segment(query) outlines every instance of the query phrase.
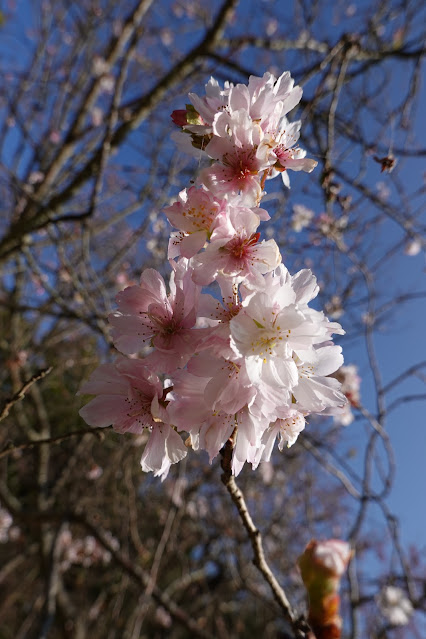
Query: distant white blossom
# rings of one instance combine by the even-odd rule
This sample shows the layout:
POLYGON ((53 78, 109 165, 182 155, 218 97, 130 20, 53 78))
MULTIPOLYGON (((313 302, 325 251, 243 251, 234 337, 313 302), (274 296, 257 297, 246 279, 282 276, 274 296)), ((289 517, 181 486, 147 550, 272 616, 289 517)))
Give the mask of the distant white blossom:
MULTIPOLYGON (((73 565, 80 565, 87 567, 97 564, 108 564, 111 560, 111 553, 102 546, 97 539, 90 535, 83 538, 75 538, 67 525, 61 532, 58 540, 60 555, 60 568, 62 572, 66 571, 73 565)), ((116 551, 119 547, 119 543, 109 532, 104 535, 111 546, 116 551)))
POLYGON ((338 319, 344 314, 344 310, 341 297, 337 295, 333 295, 330 299, 325 305, 325 311, 330 318, 334 319, 338 319))
POLYGON ((409 599, 401 588, 394 586, 385 586, 382 590, 377 599, 378 606, 382 613, 391 624, 397 626, 407 625, 413 612, 413 607, 409 599))
POLYGON ((314 212, 312 210, 301 204, 295 204, 293 207, 293 214, 291 222, 291 226, 294 231, 299 232, 304 228, 308 226, 312 220, 314 216, 314 212))
POLYGON ((418 254, 421 250, 422 248, 422 244, 420 240, 419 239, 415 239, 410 241, 405 245, 404 253, 409 256, 414 256, 418 254))
POLYGON ((339 408, 332 408, 329 413, 333 415, 334 423, 343 426, 347 426, 352 423, 354 417, 351 408, 358 406, 360 399, 360 389, 361 379, 358 373, 358 368, 354 365, 343 365, 333 375, 341 384, 341 392, 345 395, 349 402, 344 406, 339 408))

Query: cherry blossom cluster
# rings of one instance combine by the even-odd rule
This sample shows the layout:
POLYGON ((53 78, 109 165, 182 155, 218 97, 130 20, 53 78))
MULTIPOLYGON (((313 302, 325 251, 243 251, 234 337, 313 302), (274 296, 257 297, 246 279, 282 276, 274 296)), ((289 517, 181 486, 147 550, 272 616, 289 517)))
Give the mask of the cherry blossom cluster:
POLYGON ((208 158, 209 165, 201 170, 194 186, 183 191, 164 212, 173 228, 167 253, 172 271, 168 287, 161 274, 152 268, 143 272, 138 286, 129 286, 116 297, 118 308, 109 318, 114 344, 121 354, 113 364, 102 364, 79 391, 97 396, 79 412, 90 426, 113 426, 117 432, 141 433, 146 428, 150 434, 140 462, 143 469, 165 478, 171 465, 186 456, 188 448, 207 450, 211 462, 230 438, 233 444, 232 472, 237 475, 247 461, 255 468, 262 461, 268 461, 276 438, 280 447, 292 445, 305 426, 306 416, 346 404, 338 379, 329 376, 343 364, 342 349, 331 342, 332 333, 343 334, 340 324, 330 322, 323 312, 308 306, 318 293, 317 280, 309 269, 291 275, 282 263, 279 249, 274 239, 260 241, 259 224, 271 218, 260 206, 266 180, 280 173, 288 186, 288 170, 311 172, 316 165, 297 144, 301 122, 290 123, 285 115, 299 103, 302 92, 287 72, 277 79, 270 72, 261 77, 250 77, 248 85, 226 83, 223 89, 213 78, 207 83, 205 96, 191 95, 187 109, 173 112, 172 119, 179 128, 178 138, 185 148, 208 158))

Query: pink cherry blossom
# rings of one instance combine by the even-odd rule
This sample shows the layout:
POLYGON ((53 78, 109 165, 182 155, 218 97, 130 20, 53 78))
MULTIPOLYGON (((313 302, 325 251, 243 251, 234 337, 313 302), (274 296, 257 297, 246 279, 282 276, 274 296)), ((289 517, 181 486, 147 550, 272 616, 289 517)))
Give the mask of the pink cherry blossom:
POLYGON ((191 258, 201 249, 224 213, 227 203, 214 198, 210 192, 204 189, 199 189, 192 187, 188 190, 184 190, 179 193, 179 199, 168 207, 164 211, 173 227, 180 231, 171 235, 169 246, 169 258, 174 258, 180 255, 187 258, 191 258))
POLYGON ((233 465, 237 475, 245 462, 255 463, 257 452, 263 430, 269 422, 264 417, 259 410, 251 410, 258 390, 251 384, 243 365, 213 357, 208 353, 202 353, 189 361, 188 370, 180 371, 173 376, 174 388, 168 408, 170 419, 179 428, 185 428, 191 435, 192 446, 196 449, 203 449, 207 451, 211 462, 234 432, 236 442, 233 465))
POLYGON ((302 88, 294 86, 294 81, 287 70, 277 80, 273 74, 266 72, 262 77, 250 76, 248 86, 239 84, 235 87, 231 87, 229 94, 229 111, 242 108, 246 109, 252 119, 258 121, 263 130, 267 130, 271 128, 275 119, 278 121, 299 103, 302 95, 302 88))
POLYGON ((318 162, 312 159, 306 157, 306 151, 295 145, 299 138, 300 132, 301 122, 297 121, 290 123, 284 116, 281 123, 281 128, 278 133, 272 136, 272 140, 265 140, 263 144, 268 144, 273 150, 272 154, 276 159, 274 166, 275 171, 270 174, 272 178, 280 171, 285 186, 289 187, 289 180, 286 170, 303 171, 309 173, 317 166, 318 162))
POLYGON ((254 123, 244 110, 234 112, 231 116, 227 114, 217 121, 218 126, 213 129, 220 135, 214 135, 206 148, 206 153, 217 162, 210 167, 203 170, 200 174, 199 181, 217 197, 233 196, 242 193, 248 206, 258 206, 262 193, 261 179, 264 171, 268 170, 275 158, 268 159, 269 153, 267 147, 259 145, 263 138, 263 133, 260 127, 254 123))
POLYGON ((235 415, 212 410, 205 401, 205 390, 210 378, 193 374, 186 370, 177 372, 173 379, 174 386, 168 410, 171 422, 178 428, 183 428, 190 433, 192 448, 206 450, 209 455, 210 461, 215 457, 231 435, 236 426, 235 415))
POLYGON ((206 250, 195 257, 193 263, 194 268, 193 279, 197 284, 206 285, 213 281, 219 273, 227 277, 237 278, 237 281, 247 280, 247 282, 263 286, 263 280, 261 275, 275 269, 281 260, 281 256, 277 245, 274 240, 259 242, 260 234, 256 232, 259 225, 259 217, 249 209, 241 207, 229 207, 227 222, 223 222, 213 233, 206 250))
POLYGON ((275 422, 271 423, 264 433, 262 439, 261 461, 269 461, 276 438, 279 436, 279 450, 282 452, 285 442, 289 448, 295 443, 300 433, 305 427, 305 419, 303 414, 296 410, 288 408, 286 417, 276 419, 275 422))
POLYGON ((284 283, 282 287, 263 291, 255 291, 238 315, 231 320, 231 346, 236 354, 246 358, 248 373, 253 383, 258 383, 262 380, 270 385, 282 387, 288 394, 297 381, 297 367, 291 357, 294 347, 292 331, 296 336, 302 332, 310 334, 301 338, 304 346, 308 347, 319 328, 309 323, 305 330, 304 315, 300 312, 295 304, 295 294, 289 283, 284 283))
POLYGON ((94 371, 88 381, 82 385, 79 394, 92 394, 98 396, 80 410, 80 414, 89 425, 99 427, 113 425, 118 432, 126 432, 141 433, 145 427, 151 428, 155 426, 153 411, 157 414, 159 410, 159 401, 163 395, 163 387, 157 375, 153 373, 139 360, 131 360, 121 357, 113 364, 103 364, 94 371))
POLYGON ((202 336, 202 331, 197 335, 191 330, 195 324, 197 316, 197 306, 200 290, 193 282, 187 260, 182 259, 175 265, 170 280, 170 292, 167 296, 165 283, 161 275, 153 269, 147 269, 142 274, 139 286, 132 286, 117 295, 118 310, 108 318, 113 327, 113 338, 117 349, 124 353, 129 354, 137 352, 145 345, 152 346, 156 349, 145 357, 145 364, 158 371, 168 373, 185 364, 193 353, 197 342, 202 336))
POLYGON ((256 390, 251 383, 242 362, 240 363, 213 356, 205 351, 192 358, 188 364, 188 371, 192 374, 209 379, 204 389, 204 402, 213 412, 221 410, 226 413, 235 414, 246 405, 251 404, 256 394, 256 390))
POLYGON ((325 409, 331 407, 342 407, 348 402, 342 392, 340 383, 334 378, 328 376, 339 368, 343 362, 343 357, 341 353, 341 346, 329 345, 317 349, 307 355, 302 362, 296 355, 294 358, 298 369, 299 379, 297 384, 293 389, 293 395, 297 401, 297 406, 306 411, 320 413, 325 409))
POLYGON ((211 127, 214 119, 217 113, 221 112, 227 108, 228 102, 229 91, 232 84, 225 82, 224 89, 220 88, 219 84, 212 76, 205 86, 206 95, 201 98, 196 93, 190 93, 189 97, 193 105, 195 110, 199 115, 207 126, 205 132, 210 132, 207 127, 211 127))
POLYGON ((205 293, 200 297, 199 310, 199 315, 209 322, 212 327, 209 335, 204 341, 202 345, 204 349, 209 349, 212 355, 229 359, 236 358, 230 346, 230 320, 238 314, 241 308, 242 302, 240 298, 241 290, 239 292, 238 282, 236 278, 229 278, 218 275, 217 280, 221 290, 222 300, 205 293))
POLYGON ((186 455, 187 451, 180 437, 170 425, 163 401, 163 386, 158 377, 139 360, 130 360, 120 356, 115 364, 105 364, 98 367, 92 374, 89 380, 81 388, 79 393, 98 395, 80 410, 80 415, 90 426, 101 427, 112 425, 117 432, 142 433, 145 428, 151 432, 141 460, 142 470, 153 471, 164 478, 167 474, 171 464, 181 460, 186 455))

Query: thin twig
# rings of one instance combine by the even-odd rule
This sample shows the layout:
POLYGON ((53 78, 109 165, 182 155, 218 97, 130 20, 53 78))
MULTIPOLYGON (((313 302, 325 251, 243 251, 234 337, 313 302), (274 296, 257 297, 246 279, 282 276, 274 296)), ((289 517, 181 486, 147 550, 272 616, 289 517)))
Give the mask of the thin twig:
POLYGON ((20 450, 24 450, 45 444, 53 444, 60 443, 72 437, 79 436, 83 436, 87 434, 93 434, 100 437, 100 431, 110 430, 112 426, 107 427, 96 427, 88 429, 73 431, 63 435, 59 436, 34 440, 17 445, 9 445, 0 451, 0 459, 3 457, 20 450))
POLYGON ((18 402, 24 398, 26 393, 35 382, 42 379, 52 371, 52 367, 48 367, 39 371, 33 375, 30 379, 26 381, 18 392, 14 394, 11 398, 7 399, 4 404, 0 414, 0 422, 4 420, 9 414, 11 408, 18 402))

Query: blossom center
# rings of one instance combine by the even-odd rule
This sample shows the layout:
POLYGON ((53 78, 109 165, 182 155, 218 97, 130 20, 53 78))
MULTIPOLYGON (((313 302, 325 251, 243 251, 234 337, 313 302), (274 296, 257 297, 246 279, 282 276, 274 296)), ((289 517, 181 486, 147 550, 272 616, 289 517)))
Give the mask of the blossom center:
POLYGON ((161 315, 150 313, 148 311, 147 315, 151 322, 155 331, 156 327, 160 333, 167 335, 171 335, 179 331, 181 327, 179 322, 172 316, 171 316, 166 313, 163 316, 161 315))
POLYGON ((294 151, 298 149, 289 149, 284 146, 285 145, 279 144, 274 150, 274 152, 277 158, 282 167, 286 161, 294 159, 294 151))
POLYGON ((250 237, 246 238, 237 237, 232 239, 226 246, 227 251, 235 258, 240 260, 248 256, 249 253, 251 253, 251 249, 256 245, 260 237, 260 233, 253 233, 250 237))
POLYGON ((140 417, 145 418, 149 416, 151 419, 151 406, 152 398, 148 397, 141 392, 135 389, 132 389, 132 397, 127 397, 125 400, 127 404, 127 417, 140 417))
POLYGON ((249 177, 258 173, 255 160, 255 154, 257 147, 247 149, 242 149, 236 154, 231 155, 227 153, 224 154, 222 160, 223 164, 231 169, 236 180, 243 182, 249 177))
POLYGON ((185 217, 190 221, 194 228, 194 230, 206 230, 210 229, 215 217, 213 210, 206 210, 206 207, 203 203, 198 206, 187 209, 182 212, 183 217, 185 217))

